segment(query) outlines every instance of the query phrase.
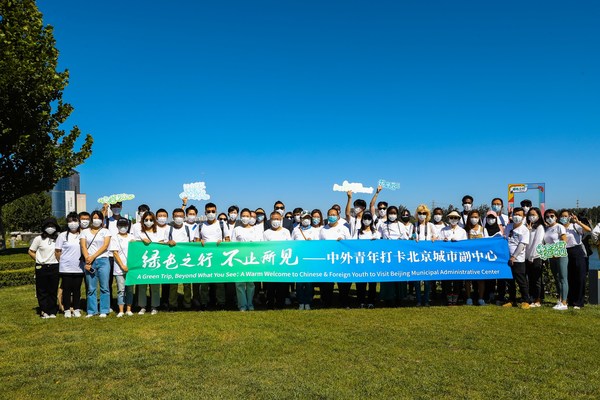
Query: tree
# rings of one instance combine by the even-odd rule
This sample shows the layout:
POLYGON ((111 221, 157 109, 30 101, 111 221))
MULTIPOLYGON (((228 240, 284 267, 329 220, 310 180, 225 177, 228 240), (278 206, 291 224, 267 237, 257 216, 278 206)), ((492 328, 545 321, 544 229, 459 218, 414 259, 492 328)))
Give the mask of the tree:
MULTIPOLYGON (((79 151, 74 150, 75 143, 82 133, 76 125, 67 133, 60 128, 72 112, 74 107, 62 100, 63 91, 68 84, 69 70, 57 71, 58 57, 52 26, 43 25, 42 16, 33 0, 0 0, 0 211, 5 204, 29 194, 49 191, 61 177, 68 176, 74 168, 90 156, 93 141, 91 136, 87 134, 79 151)), ((0 248, 4 248, 4 229, 1 223, 2 219, 0 214, 0 248)))
POLYGON ((29 231, 38 232, 43 221, 52 215, 52 205, 51 196, 45 192, 27 195, 6 204, 2 208, 3 225, 10 231, 29 231))

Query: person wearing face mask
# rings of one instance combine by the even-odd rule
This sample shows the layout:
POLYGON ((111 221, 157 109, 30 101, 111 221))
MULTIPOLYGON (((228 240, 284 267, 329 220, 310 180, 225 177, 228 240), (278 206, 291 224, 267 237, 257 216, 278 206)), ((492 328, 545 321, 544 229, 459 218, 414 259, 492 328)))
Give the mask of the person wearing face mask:
MULTIPOLYGON (((185 210, 178 208, 173 210, 172 214, 173 218, 173 224, 169 228, 165 230, 165 235, 162 241, 170 246, 175 246, 179 243, 194 242, 194 237, 189 226, 185 224, 186 220, 185 215, 185 210)), ((169 293, 169 311, 176 311, 178 307, 178 284, 170 284, 169 293)), ((190 284, 183 284, 184 294, 183 304, 184 308, 189 309, 191 308, 191 301, 192 293, 190 284)))
MULTIPOLYGON (((293 229, 293 221, 292 223, 293 218, 290 212, 290 219, 284 217, 286 216, 285 207, 284 203, 278 200, 274 204, 274 211, 279 213, 282 217, 282 227, 286 229, 291 233, 293 229)), ((271 229, 271 221, 270 219, 265 222, 264 231, 271 229)))
MULTIPOLYGON (((504 230, 510 221, 508 215, 502 213, 503 209, 503 200, 500 198, 494 198, 491 203, 491 211, 494 211, 496 214, 497 223, 500 227, 503 234, 504 234, 504 230)), ((486 225, 486 221, 484 221, 484 225, 486 225)))
POLYGON ((234 228, 241 225, 240 221, 238 220, 239 212, 239 208, 237 205, 233 205, 228 208, 228 212, 227 216, 228 218, 227 224, 228 223, 229 232, 233 232, 234 228))
MULTIPOLYGON (((194 242, 200 241, 200 226, 197 221, 198 219, 198 212, 197 208, 193 204, 185 209, 186 216, 185 219, 185 225, 189 230, 191 234, 192 240, 194 242)), ((192 292, 192 296, 191 303, 185 302, 185 294, 184 297, 184 308, 189 310, 193 306, 196 310, 200 309, 201 305, 200 296, 200 283, 193 283, 191 284, 183 284, 184 289, 184 293, 191 287, 192 292)))
POLYGON ((385 221, 388 204, 387 202, 380 201, 378 204, 377 201, 378 196, 382 189, 382 185, 379 185, 376 190, 371 200, 369 205, 369 209, 370 213, 374 216, 374 220, 376 229, 379 229, 379 224, 385 221))
POLYGON ((566 231, 568 259, 568 282, 569 286, 568 299, 568 303, 575 309, 579 309, 584 306, 585 287, 586 279, 586 263, 585 259, 586 255, 582 240, 584 232, 591 232, 591 228, 580 220, 576 215, 568 210, 564 209, 560 211, 560 217, 559 221, 564 227, 566 231))
MULTIPOLYGON (((247 208, 243 208, 240 214, 240 225, 235 227, 232 232, 231 237, 231 242, 257 242, 262 240, 262 236, 259 236, 258 232, 251 226, 252 212, 247 208)), ((255 284, 252 282, 236 282, 235 285, 237 301, 237 306, 240 311, 253 311, 254 309, 253 298, 254 300, 255 284)))
MULTIPOLYGON (((377 282, 358 282, 355 284, 357 297, 357 302, 360 308, 374 309, 377 299, 377 282), (368 286, 368 292, 367 289, 367 284, 368 286)), ((372 214, 368 211, 363 213, 360 226, 361 226, 354 238, 360 240, 375 240, 380 239, 380 235, 378 231, 375 227, 375 220, 372 214)))
MULTIPOLYGON (((134 240, 133 234, 128 233, 130 226, 129 220, 125 218, 120 218, 117 222, 118 234, 111 237, 111 243, 109 249, 113 254, 115 261, 114 275, 117 283, 117 299, 118 311, 117 318, 123 317, 126 310, 127 316, 132 316, 133 290, 133 286, 125 286, 125 276, 128 271, 127 265, 128 243, 134 240)), ((145 223, 149 213, 145 213, 142 219, 145 223)))
POLYGON ((523 209, 526 217, 527 217, 530 209, 532 208, 532 201, 528 199, 525 199, 520 202, 521 209, 522 207, 523 209))
POLYGON ((34 238, 29 248, 28 253, 35 262, 35 273, 36 295, 38 301, 40 316, 45 319, 50 318, 55 318, 58 311, 58 305, 57 300, 59 281, 60 277, 59 272, 59 263, 56 257, 56 241, 58 237, 60 229, 56 219, 52 218, 48 218, 42 223, 41 228, 42 234, 34 238))
POLYGON ((293 209, 292 214, 293 219, 292 221, 293 225, 293 229, 300 225, 301 221, 301 214, 303 210, 302 208, 298 207, 293 209))
MULTIPOLYGON (((213 203, 207 203, 205 206, 206 221, 201 224, 200 235, 200 241, 203 245, 206 243, 230 242, 230 233, 227 221, 223 221, 223 216, 220 214, 217 221, 217 206, 213 203)), ((225 283, 216 283, 212 285, 216 299, 216 305, 217 309, 225 309, 226 305, 225 283)), ((201 309, 208 309, 210 297, 209 292, 210 284, 206 283, 200 283, 200 290, 201 309)))
MULTIPOLYGON (((328 209, 327 225, 324 226, 319 233, 319 240, 345 240, 350 239, 350 233, 347 227, 340 222, 339 211, 335 208, 328 209)), ((324 308, 331 307, 333 300, 333 294, 334 284, 329 282, 323 282, 319 284, 322 304, 324 308)))
MULTIPOLYGON (((300 221, 299 225, 295 227, 292 233, 292 240, 319 240, 319 230, 312 227, 312 216, 310 212, 304 209, 300 214, 300 221)), ((296 285, 296 295, 299 305, 299 310, 310 310, 312 305, 313 291, 313 284, 309 282, 298 282, 296 285)))
POLYGON ((530 233, 530 243, 527 247, 526 252, 526 269, 529 285, 529 292, 532 302, 529 307, 541 307, 542 291, 542 270, 543 268, 542 261, 537 251, 537 246, 543 243, 545 231, 540 209, 535 207, 529 209, 526 215, 526 223, 530 233))
MULTIPOLYGON (((265 287, 267 294, 267 306, 271 309, 283 309, 285 305, 285 300, 289 292, 289 283, 271 282, 265 282, 265 287)), ((271 213, 270 218, 270 228, 263 233, 263 241, 287 241, 292 239, 289 230, 283 227, 283 218, 280 212, 277 210, 271 213)))
POLYGON ((509 301, 502 306, 507 307, 512 307, 516 302, 516 286, 518 284, 522 299, 521 308, 526 309, 530 308, 529 288, 527 280, 525 260, 527 247, 530 242, 530 233, 525 223, 525 218, 524 211, 521 207, 517 207, 513 210, 512 223, 508 224, 505 231, 505 235, 508 241, 510 257, 509 262, 512 271, 513 279, 509 281, 508 289, 509 301))
MULTIPOLYGON (((350 228, 350 226, 348 221, 342 217, 341 207, 339 204, 335 204, 330 207, 336 210, 337 210, 339 218, 338 220, 340 224, 346 226, 349 230, 350 228)), ((327 224, 327 220, 323 222, 325 222, 325 224, 327 224)))
MULTIPOLYGON (((111 237, 115 237, 118 233, 118 229, 116 224, 120 216, 122 208, 122 202, 118 202, 110 205, 110 210, 112 214, 109 218, 108 213, 108 204, 105 203, 103 206, 102 213, 104 217, 104 226, 111 233, 111 237)), ((113 302, 113 294, 114 268, 114 260, 113 253, 109 251, 109 257, 108 257, 110 268, 109 283, 110 301, 113 302)))
MULTIPOLYGON (((440 230, 438 240, 454 242, 468 239, 466 231, 461 227, 459 225, 459 221, 461 220, 461 216, 458 211, 454 210, 447 214, 447 218, 449 225, 440 230)), ((444 292, 447 296, 447 301, 449 306, 454 306, 458 304, 458 299, 462 286, 462 281, 445 280, 443 283, 444 292)))
MULTIPOLYGON (((491 210, 496 214, 494 219, 500 230, 502 236, 504 236, 504 232, 506 227, 510 221, 508 215, 502 213, 503 207, 503 200, 500 198, 494 198, 491 202, 491 210)), ((496 305, 501 306, 506 303, 506 296, 510 280, 503 279, 499 279, 495 281, 496 290, 489 290, 490 296, 496 298, 496 305)), ((489 235, 491 236, 498 235, 494 228, 489 227, 486 218, 484 225, 488 231, 489 235)))
MULTIPOLYGON (((415 216, 416 222, 414 226, 415 238, 416 242, 423 241, 434 241, 438 238, 435 232, 434 225, 430 222, 431 212, 425 204, 420 204, 415 211, 415 216)), ((414 282, 416 294, 417 305, 418 307, 422 305, 429 306, 431 287, 430 281, 419 281, 414 282), (424 296, 422 296, 421 289, 421 283, 424 287, 424 296)))
MULTIPOLYGON (((484 226, 481 225, 481 218, 478 210, 471 210, 468 215, 467 224, 464 229, 467 233, 468 239, 480 239, 490 237, 484 226)), ((485 292, 486 280, 477 280, 478 294, 478 304, 482 306, 486 305, 485 300, 485 292)), ((466 301, 467 306, 473 305, 473 300, 471 296, 473 288, 473 281, 465 281, 466 301)))
POLYGON ((439 236, 440 232, 443 228, 447 226, 447 225, 444 221, 444 211, 440 207, 436 207, 433 211, 432 222, 433 231, 432 233, 434 241, 435 239, 436 241, 439 236))
MULTIPOLYGON (((558 299, 557 303, 552 309, 563 311, 568 309, 567 299, 569 287, 568 278, 568 256, 562 257, 554 257, 549 259, 550 267, 555 280, 558 299)), ((558 223, 558 213, 553 209, 547 209, 544 214, 544 218, 547 225, 544 236, 544 244, 554 244, 560 241, 567 243, 566 229, 562 224, 558 223)))
POLYGON ((352 192, 351 190, 347 192, 347 202, 345 211, 346 219, 349 224, 351 237, 357 237, 357 232, 361 227, 360 223, 362 216, 366 209, 366 201, 362 199, 356 199, 352 204, 352 192))
POLYGON ((472 210, 473 204, 473 197, 469 195, 465 195, 462 199, 463 211, 461 214, 461 218, 459 222, 459 226, 464 229, 466 225, 467 225, 469 212, 472 210))
POLYGON ((149 206, 145 204, 142 204, 138 206, 138 210, 136 216, 136 222, 134 223, 130 226, 130 230, 129 232, 133 234, 135 240, 141 240, 140 235, 142 225, 141 221, 143 216, 145 212, 150 211, 150 210, 149 206))
MULTIPOLYGON (((153 212, 147 211, 141 217, 142 224, 141 225, 140 238, 137 240, 140 240, 146 244, 164 242, 165 238, 166 224, 164 229, 159 230, 158 228, 157 219, 153 212)), ((144 315, 147 310, 147 293, 148 287, 150 288, 151 306, 151 315, 157 314, 161 302, 160 293, 160 284, 143 285, 137 285, 137 293, 138 305, 140 308, 139 315, 144 315)), ((160 209, 156 214, 166 215, 166 211, 160 209)), ((117 242, 112 245, 113 249, 119 244, 123 244, 121 242, 117 242)), ((168 305, 168 296, 165 303, 168 305)), ((131 315, 129 310, 126 314, 131 315)), ((120 240, 125 240, 119 236, 120 240)))
MULTIPOLYGON (((379 225, 378 231, 381 238, 385 240, 401 240, 404 235, 398 217, 398 208, 395 206, 389 206, 386 211, 386 220, 379 225)), ((400 284, 397 282, 382 282, 380 285, 380 297, 388 307, 395 307, 401 298, 400 294, 400 284)))
POLYGON ((100 286, 100 317, 105 318, 110 311, 110 301, 109 278, 110 274, 109 253, 108 249, 110 244, 111 234, 109 230, 103 227, 103 214, 97 210, 91 213, 91 226, 81 232, 80 241, 81 250, 85 265, 85 277, 87 284, 87 318, 92 317, 98 313, 97 287, 100 286))
POLYGON ((266 215, 265 211, 261 208, 257 208, 255 212, 256 214, 256 223, 255 228, 260 235, 264 233, 266 221, 265 215, 266 215))
MULTIPOLYGON (((161 208, 156 211, 156 223, 157 237, 159 242, 163 242, 164 240, 166 230, 170 228, 168 224, 168 212, 163 208, 161 208)), ((168 310, 168 306, 169 292, 170 284, 161 284, 160 287, 161 293, 160 304, 163 309, 168 310)), ((134 234, 135 240, 141 240, 141 237, 135 235, 135 229, 134 234)))
POLYGON ((68 214, 67 219, 67 230, 59 234, 56 243, 55 254, 56 258, 59 262, 59 272, 61 277, 62 299, 62 303, 64 307, 64 314, 65 318, 80 317, 81 313, 79 308, 81 287, 84 275, 81 261, 80 234, 81 229, 78 214, 73 212, 68 214))
MULTIPOLYGON (((253 213, 255 220, 255 224, 253 225, 254 229, 259 237, 262 238, 265 228, 266 219, 265 216, 265 212, 263 208, 257 208, 253 213)), ((258 305, 262 305, 261 294, 262 292, 264 296, 263 285, 263 282, 255 282, 255 286, 254 299, 253 304, 258 305)), ((264 301, 264 297, 262 298, 264 301)))
POLYGON ((312 218, 311 221, 311 225, 316 232, 320 234, 320 230, 324 227, 324 221, 322 213, 319 209, 313 209, 311 213, 312 218))

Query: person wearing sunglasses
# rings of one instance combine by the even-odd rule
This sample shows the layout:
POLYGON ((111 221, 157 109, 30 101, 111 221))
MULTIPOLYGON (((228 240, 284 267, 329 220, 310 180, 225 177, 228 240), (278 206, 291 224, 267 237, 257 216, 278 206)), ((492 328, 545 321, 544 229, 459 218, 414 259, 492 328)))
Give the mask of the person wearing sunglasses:
POLYGON ((559 221, 564 227, 566 231, 568 260, 568 279, 569 285, 568 300, 569 304, 575 309, 579 309, 584 306, 585 287, 586 279, 586 252, 582 242, 582 238, 585 232, 591 232, 592 230, 588 225, 583 222, 573 213, 566 209, 560 210, 560 217, 559 221))
MULTIPOLYGON (((437 238, 433 224, 430 222, 431 214, 429 208, 424 204, 420 204, 415 211, 415 216, 416 222, 414 227, 415 235, 415 241, 435 241, 437 238)), ((422 305, 429 306, 431 286, 430 281, 424 280, 426 281, 420 281, 412 282, 415 286, 417 304, 417 308, 422 305), (423 284, 424 290, 424 296, 422 296, 421 288, 421 284, 423 284)))
MULTIPOLYGON (((278 200, 274 203, 273 210, 281 215, 282 219, 282 227, 288 230, 291 236, 293 229, 293 214, 285 212, 285 207, 284 203, 278 200)), ((266 221, 265 226, 265 231, 271 229, 271 219, 266 221)))
MULTIPOLYGON (((558 298, 557 303, 552 309, 561 311, 568 310, 568 292, 569 288, 568 277, 568 257, 566 254, 564 257, 556 256, 549 259, 550 267, 556 283, 556 287, 558 298)), ((567 240, 566 231, 565 227, 558 222, 558 213, 553 209, 547 209, 544 214, 544 219, 547 225, 544 236, 544 244, 555 244, 561 241, 565 243, 565 249, 567 240)))
MULTIPOLYGON (((468 239, 466 231, 458 225, 461 219, 461 216, 458 211, 454 210, 447 214, 447 220, 449 225, 440 230, 438 240, 454 242, 468 239)), ((461 289, 462 281, 458 281, 446 280, 448 281, 443 281, 444 291, 446 293, 449 306, 454 306, 458 304, 458 299, 461 289)))
MULTIPOLYGON (((213 203, 207 203, 205 206, 206 221, 201 224, 200 237, 202 245, 206 243, 218 243, 230 241, 230 233, 227 221, 227 215, 223 213, 219 214, 217 219, 217 206, 213 203)), ((216 305, 217 309, 222 310, 226 307, 225 283, 216 283, 211 285, 214 290, 216 301, 216 305)), ((210 297, 209 290, 211 284, 207 283, 201 283, 200 288, 201 309, 208 309, 210 297)))

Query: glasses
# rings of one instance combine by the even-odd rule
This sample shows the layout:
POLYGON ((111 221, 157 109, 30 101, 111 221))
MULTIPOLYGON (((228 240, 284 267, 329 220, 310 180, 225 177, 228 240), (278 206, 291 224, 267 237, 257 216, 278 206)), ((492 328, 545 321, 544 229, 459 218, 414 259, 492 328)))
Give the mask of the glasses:
POLYGON ((151 219, 144 219, 144 222, 152 222, 155 220, 151 219))
POLYGON ((282 206, 277 206, 276 205, 275 210, 283 210, 286 208, 282 206))
POLYGON ((388 208, 384 207, 380 207, 382 208, 378 208, 378 210, 385 210, 388 208))
POLYGON ((418 212, 418 215, 427 215, 427 213, 425 212, 418 212))
POLYGON ((220 218, 217 220, 225 222, 227 219, 223 218, 220 218))
POLYGON ((458 220, 461 218, 457 217, 450 217, 447 219, 452 220, 458 220))

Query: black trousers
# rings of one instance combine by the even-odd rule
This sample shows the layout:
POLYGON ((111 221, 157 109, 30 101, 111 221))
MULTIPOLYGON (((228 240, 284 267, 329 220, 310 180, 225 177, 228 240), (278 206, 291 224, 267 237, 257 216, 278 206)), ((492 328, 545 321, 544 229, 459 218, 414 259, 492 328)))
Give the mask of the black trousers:
POLYGON ((40 312, 48 314, 52 314, 56 315, 58 311, 57 296, 60 276, 59 273, 59 265, 57 262, 56 264, 36 265, 35 270, 36 292, 40 312))
POLYGON ((332 306, 333 298, 334 283, 326 282, 322 282, 317 285, 319 285, 320 295, 322 306, 323 307, 327 308, 332 306))
POLYGON ((586 270, 586 258, 582 245, 567 248, 568 258, 568 282, 569 286, 568 295, 568 301, 569 305, 583 307, 584 303, 586 278, 587 273, 586 270))
POLYGON ((532 301, 540 301, 542 292, 542 260, 539 258, 535 258, 532 263, 526 259, 526 272, 528 280, 529 286, 529 294, 532 301))
POLYGON ((114 257, 109 257, 110 270, 109 281, 109 291, 111 306, 112 308, 113 296, 113 290, 114 270, 114 263, 115 265, 114 257))
POLYGON ((511 268, 513 276, 513 280, 508 280, 508 287, 509 301, 516 302, 516 286, 518 284, 521 295, 523 302, 530 303, 529 290, 529 286, 527 281, 526 266, 525 262, 514 262, 511 268))
POLYGON ((82 283, 84 275, 74 273, 70 274, 68 273, 60 274, 61 278, 62 297, 62 301, 65 311, 71 308, 75 309, 79 309, 81 288, 82 283))
POLYGON ((265 282, 266 292, 267 290, 266 298, 269 308, 283 309, 285 305, 285 299, 289 292, 289 283, 269 282, 265 282))
POLYGON ((339 295, 339 299, 340 305, 342 308, 346 308, 350 306, 350 295, 351 283, 337 283, 339 295))
POLYGON ((368 293, 367 290, 367 283, 361 282, 356 284, 357 302, 359 305, 368 303, 369 304, 375 304, 377 297, 377 283, 371 282, 368 283, 368 293))

